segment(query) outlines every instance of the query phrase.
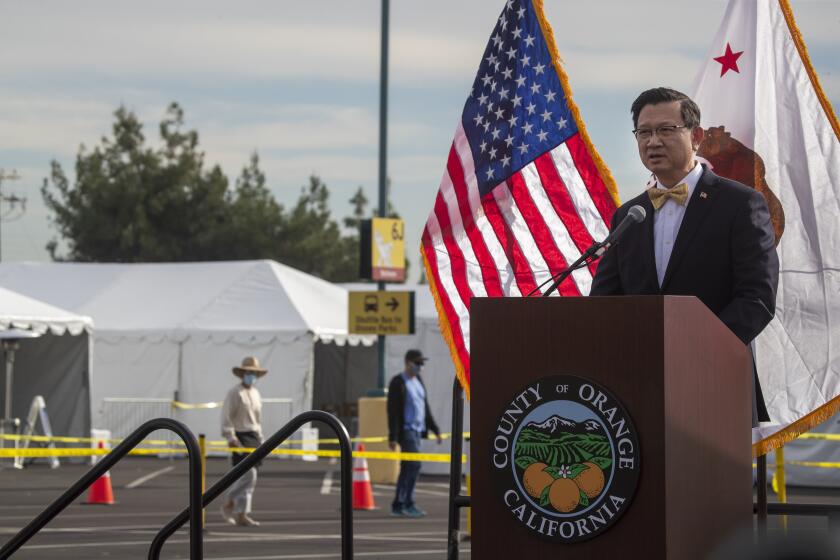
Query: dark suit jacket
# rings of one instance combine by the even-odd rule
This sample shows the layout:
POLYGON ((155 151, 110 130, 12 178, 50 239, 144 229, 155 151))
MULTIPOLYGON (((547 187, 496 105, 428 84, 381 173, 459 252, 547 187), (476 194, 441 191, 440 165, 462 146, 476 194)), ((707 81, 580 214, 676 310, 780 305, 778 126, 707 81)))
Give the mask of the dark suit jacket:
MULTIPOLYGON (((615 212, 612 223, 613 228, 625 217, 630 207, 638 204, 646 209, 646 221, 628 229, 618 244, 605 254, 598 265, 590 295, 690 295, 698 297, 744 344, 749 344, 771 320, 774 314, 779 264, 774 245, 775 237, 765 199, 759 192, 743 184, 720 177, 705 167, 690 199, 667 266, 662 287, 658 283, 653 245, 654 210, 646 192, 624 204, 615 212)), ((756 378, 757 402, 760 417, 764 406, 756 378)))
MULTIPOLYGON (((398 374, 390 380, 387 396, 387 411, 389 430, 389 442, 400 442, 402 439, 402 435, 404 427, 404 421, 406 394, 406 386, 402 374, 398 374)), ((429 431, 439 435, 440 431, 438 426, 435 421, 428 403, 428 394, 422 379, 418 374, 417 378, 426 392, 425 405, 425 428, 421 435, 422 438, 426 438, 429 431)))

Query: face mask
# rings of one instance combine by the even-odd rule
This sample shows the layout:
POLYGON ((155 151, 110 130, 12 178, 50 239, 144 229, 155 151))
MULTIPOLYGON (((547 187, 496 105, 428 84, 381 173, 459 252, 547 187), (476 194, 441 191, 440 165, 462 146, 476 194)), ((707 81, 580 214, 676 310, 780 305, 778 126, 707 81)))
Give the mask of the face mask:
POLYGON ((413 362, 409 364, 410 369, 413 374, 419 374, 422 367, 422 364, 418 364, 413 362))
POLYGON ((242 379, 242 383, 247 386, 251 386, 256 382, 257 378, 256 374, 250 373, 245 373, 242 379))

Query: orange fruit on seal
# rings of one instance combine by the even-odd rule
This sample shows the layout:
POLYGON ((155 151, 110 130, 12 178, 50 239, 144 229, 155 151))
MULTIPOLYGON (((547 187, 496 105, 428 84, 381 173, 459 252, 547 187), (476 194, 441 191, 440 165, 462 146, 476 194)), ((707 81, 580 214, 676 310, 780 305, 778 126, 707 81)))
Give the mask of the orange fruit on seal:
POLYGON ((572 511, 579 505, 580 499, 580 491, 577 485, 573 480, 565 478, 559 478, 554 481, 551 486, 549 492, 549 499, 553 508, 563 513, 567 513, 572 511))
POLYGON ((605 486, 605 478, 602 469, 592 462, 584 462, 584 466, 588 467, 574 478, 574 481, 581 491, 590 499, 598 496, 605 486))
POLYGON ((544 463, 537 462, 532 464, 525 469, 523 476, 523 484, 527 493, 534 498, 539 498, 546 487, 553 482, 554 478, 548 473, 543 470, 548 466, 544 463))

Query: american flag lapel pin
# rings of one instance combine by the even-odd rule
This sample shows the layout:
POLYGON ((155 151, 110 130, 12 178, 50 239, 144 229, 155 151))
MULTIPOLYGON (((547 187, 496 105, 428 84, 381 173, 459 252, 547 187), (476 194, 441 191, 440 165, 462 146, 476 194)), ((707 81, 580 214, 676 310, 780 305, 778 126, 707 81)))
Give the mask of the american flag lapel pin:
POLYGON ((701 191, 699 195, 700 198, 706 199, 708 196, 706 192, 705 191, 701 191))

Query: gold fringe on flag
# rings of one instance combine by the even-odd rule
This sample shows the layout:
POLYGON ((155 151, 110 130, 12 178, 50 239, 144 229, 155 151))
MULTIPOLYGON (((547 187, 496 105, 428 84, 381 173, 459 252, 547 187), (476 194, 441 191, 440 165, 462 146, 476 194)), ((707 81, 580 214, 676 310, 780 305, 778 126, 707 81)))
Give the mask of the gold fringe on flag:
POLYGON ((805 416, 794 422, 777 432, 753 444, 752 451, 753 457, 759 457, 783 446, 788 442, 793 440, 814 427, 824 422, 836 413, 840 407, 840 397, 839 395, 805 416))
POLYGON ((467 400, 470 400, 470 385, 466 377, 465 369, 460 359, 457 346, 452 335, 451 328, 447 320, 447 315, 444 310, 433 273, 427 259, 421 243, 420 252, 429 285, 433 298, 438 316, 439 326, 443 337, 449 349, 453 363, 455 368, 456 376, 464 390, 467 400))
POLYGON ((840 124, 833 110, 832 104, 828 100, 822 88, 815 70, 810 60, 804 40, 796 24, 792 10, 787 0, 779 0, 779 4, 798 52, 803 63, 820 102, 831 124, 837 138, 840 140, 840 124))
POLYGON ((544 13, 543 6, 543 0, 531 0, 557 74, 559 78, 570 110, 577 125, 579 133, 590 156, 595 164, 600 176, 617 207, 621 205, 620 199, 615 181, 610 171, 595 148, 590 138, 578 107, 574 101, 568 77, 562 65, 562 61, 554 37, 553 30, 544 13))

